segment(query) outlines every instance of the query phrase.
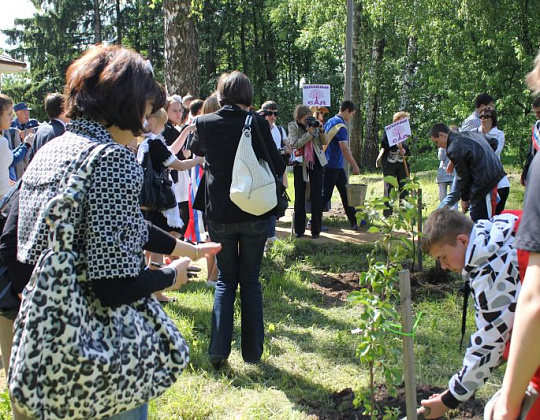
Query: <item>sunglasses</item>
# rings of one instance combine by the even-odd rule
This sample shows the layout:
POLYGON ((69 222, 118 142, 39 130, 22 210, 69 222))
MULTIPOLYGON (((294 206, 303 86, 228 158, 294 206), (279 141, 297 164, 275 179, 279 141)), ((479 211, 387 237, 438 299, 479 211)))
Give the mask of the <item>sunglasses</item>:
POLYGON ((483 114, 478 117, 481 119, 488 119, 492 118, 492 115, 490 114, 483 114))
POLYGON ((276 116, 277 118, 278 114, 278 111, 267 111, 265 112, 267 116, 276 116))

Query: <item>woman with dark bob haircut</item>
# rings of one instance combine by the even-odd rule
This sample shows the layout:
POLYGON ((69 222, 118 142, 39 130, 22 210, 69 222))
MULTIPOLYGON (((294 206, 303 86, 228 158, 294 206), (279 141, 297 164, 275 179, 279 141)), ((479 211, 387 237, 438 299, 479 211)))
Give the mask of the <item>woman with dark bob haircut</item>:
MULTIPOLYGON (((243 360, 249 363, 259 363, 263 350, 264 332, 262 298, 262 294, 259 276, 271 211, 261 216, 257 216, 244 212, 230 200, 229 195, 234 161, 243 128, 249 115, 248 111, 253 99, 253 87, 247 76, 240 72, 236 71, 221 76, 218 83, 218 100, 222 108, 213 113, 200 116, 196 119, 196 140, 200 145, 206 159, 206 213, 210 238, 222 244, 222 251, 217 255, 218 279, 215 292, 209 350, 211 363, 217 370, 230 356, 233 331, 234 303, 238 286, 240 285, 241 311, 241 346, 243 360)), ((266 160, 270 158, 277 173, 283 174, 285 166, 273 141, 267 121, 257 114, 251 112, 252 118, 251 129, 253 150, 258 157, 266 160), (264 152, 263 142, 270 157, 264 152)))
MULTIPOLYGON (((139 310, 151 311, 163 333, 175 339, 181 336, 152 293, 157 291, 177 289, 188 280, 186 272, 189 262, 219 251, 219 244, 211 243, 193 246, 180 241, 145 221, 141 212, 138 199, 143 179, 143 170, 125 145, 142 132, 144 117, 165 105, 165 90, 155 81, 151 67, 140 55, 128 49, 117 46, 95 46, 68 67, 65 91, 67 115, 72 119, 65 134, 49 142, 38 151, 25 173, 19 192, 18 259, 23 263, 34 265, 48 246, 49 227, 46 222, 44 213, 49 201, 58 194, 62 180, 70 173, 70 164, 76 160, 79 154, 94 145, 111 144, 101 152, 99 160, 93 168, 90 186, 79 209, 73 210, 74 243, 84 262, 86 279, 91 285, 94 294, 103 308, 108 308, 111 319, 124 316, 128 311, 139 310), (159 253, 185 256, 158 270, 144 270, 143 249, 159 253)), ((148 402, 120 414, 112 407, 100 406, 98 401, 81 400, 78 405, 95 411, 85 417, 120 419, 147 419, 148 402)), ((134 372, 126 371, 124 387, 130 398, 153 398, 147 386, 155 384, 155 378, 149 377, 144 367, 137 377, 134 372)), ((68 384, 81 368, 73 360, 57 361, 58 374, 49 380, 62 384, 68 384)), ((144 336, 137 344, 142 364, 151 359, 162 360, 165 352, 159 354, 144 336)), ((185 346, 182 360, 173 361, 177 367, 162 372, 170 377, 171 386, 187 361, 188 350, 185 346)), ((106 348, 117 348, 105 333, 100 345, 106 348)), ((39 354, 39 349, 27 349, 26 357, 32 357, 30 351, 39 354)), ((83 416, 80 412, 68 414, 70 418, 83 416)), ((58 347, 62 347, 62 336, 58 340, 58 347)), ((32 330, 33 325, 26 325, 25 330, 32 330)), ((71 398, 84 398, 75 393, 71 398)), ((179 357, 170 353, 166 358, 179 357)), ((123 336, 113 338, 123 341, 123 336)), ((148 325, 143 328, 155 328, 148 325)))

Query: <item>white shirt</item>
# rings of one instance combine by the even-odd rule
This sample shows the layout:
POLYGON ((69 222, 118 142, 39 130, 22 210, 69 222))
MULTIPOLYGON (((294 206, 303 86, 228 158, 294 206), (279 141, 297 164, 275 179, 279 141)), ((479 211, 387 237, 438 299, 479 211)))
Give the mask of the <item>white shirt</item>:
POLYGON ((8 140, 4 137, 0 135, 0 197, 7 193, 10 188, 9 168, 13 160, 13 154, 8 145, 8 140))
POLYGON ((277 125, 274 125, 271 131, 272 136, 278 150, 282 147, 281 140, 282 142, 282 133, 283 135, 283 140, 284 142, 287 138, 287 134, 284 128, 282 126, 281 130, 282 130, 280 134, 280 130, 277 125))

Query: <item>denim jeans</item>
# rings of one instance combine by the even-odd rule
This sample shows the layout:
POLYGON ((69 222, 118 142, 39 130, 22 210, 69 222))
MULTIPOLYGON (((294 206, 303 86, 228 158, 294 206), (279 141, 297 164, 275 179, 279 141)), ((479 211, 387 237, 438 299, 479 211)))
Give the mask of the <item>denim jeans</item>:
POLYGON ((445 206, 452 207, 457 210, 457 204, 459 201, 461 196, 461 192, 459 188, 459 183, 458 185, 459 180, 457 174, 455 174, 453 179, 450 194, 449 192, 443 200, 442 200, 437 208, 441 208, 445 206))
POLYGON ((338 189, 344 209, 350 224, 352 228, 357 225, 356 216, 356 212, 355 207, 349 206, 346 187, 347 181, 345 170, 342 168, 333 168, 325 167, 323 186, 323 191, 322 202, 324 206, 332 197, 334 186, 338 189))
POLYGON ((104 420, 148 420, 148 403, 145 404, 128 411, 114 415, 110 417, 105 418, 104 420))
POLYGON ((219 273, 215 291, 209 351, 210 359, 226 359, 230 354, 234 320, 234 304, 238 285, 240 285, 241 313, 241 346, 243 359, 248 362, 255 362, 259 361, 263 351, 264 332, 262 298, 262 294, 259 277, 268 228, 268 218, 246 222, 225 224, 209 221, 208 225, 210 237, 216 242, 221 243, 222 249, 216 256, 217 265, 219 273))

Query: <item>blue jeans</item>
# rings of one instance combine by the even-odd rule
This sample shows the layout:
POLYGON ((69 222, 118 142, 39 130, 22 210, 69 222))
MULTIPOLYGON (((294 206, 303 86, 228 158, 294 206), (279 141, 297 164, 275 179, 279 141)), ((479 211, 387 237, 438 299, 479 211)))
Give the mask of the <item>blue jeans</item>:
POLYGON ((259 277, 268 228, 268 219, 259 219, 254 221, 226 224, 209 221, 208 225, 210 237, 216 242, 221 243, 222 249, 216 256, 217 265, 219 274, 215 291, 209 351, 211 360, 227 359, 230 354, 234 319, 234 305, 237 287, 240 283, 241 313, 241 346, 243 359, 248 362, 256 362, 260 360, 263 350, 264 332, 262 298, 262 294, 259 277))
POLYGON ((441 208, 445 206, 452 207, 457 210, 457 204, 460 200, 461 192, 458 185, 458 177, 456 173, 453 179, 451 188, 451 192, 442 200, 437 208, 441 208))
POLYGON ((148 420, 148 403, 146 403, 134 409, 105 418, 104 420, 148 420))

